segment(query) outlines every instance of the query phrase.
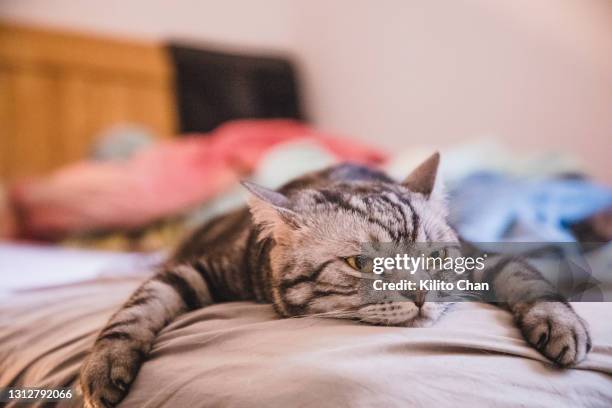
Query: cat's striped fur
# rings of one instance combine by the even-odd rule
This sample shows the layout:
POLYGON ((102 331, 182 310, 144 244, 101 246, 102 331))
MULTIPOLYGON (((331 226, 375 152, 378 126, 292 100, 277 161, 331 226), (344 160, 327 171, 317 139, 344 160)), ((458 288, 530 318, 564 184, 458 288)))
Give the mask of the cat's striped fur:
MULTIPOLYGON (((358 275, 344 262, 344 258, 358 254, 364 242, 458 242, 457 234, 447 225, 445 203, 433 190, 439 157, 437 153, 421 165, 400 185, 380 172, 354 165, 341 165, 301 177, 275 192, 250 184, 245 185, 253 194, 248 207, 210 221, 194 233, 154 277, 144 283, 112 317, 99 335, 81 371, 81 386, 87 407, 112 407, 124 397, 151 347, 158 332, 178 315, 217 302, 233 300, 252 300, 272 303, 280 316, 315 315, 354 318, 373 324, 420 326, 434 323, 444 312, 450 303, 426 302, 427 293, 408 293, 403 301, 364 302, 358 275)), ((569 304, 559 297, 539 273, 520 260, 492 258, 487 269, 472 279, 490 282, 499 301, 512 312, 527 341, 550 359, 563 366, 575 364, 584 358, 591 346, 586 326, 569 304)))

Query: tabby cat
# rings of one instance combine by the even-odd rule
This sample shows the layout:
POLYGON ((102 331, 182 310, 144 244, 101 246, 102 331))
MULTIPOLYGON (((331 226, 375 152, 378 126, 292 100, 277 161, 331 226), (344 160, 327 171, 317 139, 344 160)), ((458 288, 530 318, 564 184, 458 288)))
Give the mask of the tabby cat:
MULTIPOLYGON (((81 370, 80 383, 87 407, 111 407, 123 399, 160 330, 180 314, 218 302, 234 300, 249 300, 272 303, 279 316, 323 315, 352 318, 371 324, 411 326, 424 326, 434 323, 452 303, 427 301, 428 294, 421 291, 406 294, 403 300, 366 302, 360 294, 361 242, 458 242, 459 237, 446 221, 447 212, 444 199, 434 189, 439 159, 437 152, 412 172, 403 183, 397 183, 381 172, 355 165, 343 164, 303 176, 274 191, 249 183, 243 183, 251 193, 249 207, 213 219, 187 239, 160 271, 141 285, 112 317, 99 334, 81 370)), ((475 272, 471 278, 476 281, 489 282, 499 302, 512 313, 527 342, 560 366, 570 366, 583 360, 592 346, 585 323, 537 272, 524 262, 500 258, 480 273, 475 272)))

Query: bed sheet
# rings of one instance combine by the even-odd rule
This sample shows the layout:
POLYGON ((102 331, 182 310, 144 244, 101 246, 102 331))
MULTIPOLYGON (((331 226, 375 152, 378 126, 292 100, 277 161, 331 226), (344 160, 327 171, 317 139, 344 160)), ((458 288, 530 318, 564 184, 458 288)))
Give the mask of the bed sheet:
POLYGON ((165 254, 160 252, 146 254, 142 253, 125 253, 109 251, 75 249, 49 245, 44 245, 17 243, 0 243, 0 297, 9 295, 11 292, 67 284, 92 279, 102 275, 124 276, 134 274, 144 275, 154 265, 164 260, 165 254))
MULTIPOLYGON (((130 392, 120 407, 284 407, 288 406, 319 407, 491 406, 502 407, 612 407, 612 332, 609 322, 612 303, 581 303, 573 305, 591 326, 594 347, 587 360, 574 369, 557 369, 525 343, 508 313, 491 305, 471 303, 459 304, 436 325, 429 328, 374 327, 350 321, 315 318, 278 319, 271 306, 245 302, 234 302, 214 305, 179 317, 160 333, 130 392)), ((143 278, 103 279, 47 289, 25 292, 0 300, 0 386, 74 386, 80 363, 106 320, 143 278)), ((59 406, 79 406, 80 400, 74 399, 59 406)))

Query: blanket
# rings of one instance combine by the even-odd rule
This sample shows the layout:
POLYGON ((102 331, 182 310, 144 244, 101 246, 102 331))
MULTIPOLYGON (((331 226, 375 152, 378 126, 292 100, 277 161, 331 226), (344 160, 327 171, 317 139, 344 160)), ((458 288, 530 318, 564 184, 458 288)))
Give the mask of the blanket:
MULTIPOLYGON (((609 323, 612 303, 578 303, 573 305, 590 325, 594 346, 587 360, 574 369, 558 369, 525 343, 508 313, 489 304, 460 303, 435 326, 427 328, 374 327, 351 321, 315 318, 278 319, 271 306, 244 302, 234 302, 214 305, 181 316, 161 332, 121 408, 142 407, 282 407, 298 405, 302 407, 374 406, 397 407, 463 406, 478 407, 608 407, 612 405, 612 334, 609 323)), ((75 387, 79 366, 98 332, 110 316, 144 277, 108 278, 23 293, 0 301, 0 386, 75 387)), ((58 406, 80 406, 79 397, 58 406)))
POLYGON ((374 148, 319 131, 298 122, 289 120, 241 120, 227 123, 218 128, 208 137, 190 137, 162 142, 141 151, 126 161, 114 162, 83 161, 65 167, 44 177, 23 181, 12 186, 11 199, 19 217, 21 235, 28 238, 57 239, 73 233, 104 230, 137 228, 162 218, 181 213, 217 196, 251 173, 268 150, 281 143, 298 140, 316 141, 339 160, 373 165, 382 162, 386 156, 374 148))

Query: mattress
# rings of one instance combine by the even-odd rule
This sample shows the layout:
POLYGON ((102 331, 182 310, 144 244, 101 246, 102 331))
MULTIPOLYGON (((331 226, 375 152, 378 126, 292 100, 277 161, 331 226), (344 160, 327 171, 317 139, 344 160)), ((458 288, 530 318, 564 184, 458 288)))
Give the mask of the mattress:
MULTIPOLYGON (((500 407, 612 407, 612 332, 608 317, 612 314, 612 303, 578 303, 573 305, 590 325, 594 346, 587 360, 572 369, 557 369, 524 342, 509 313, 488 304, 470 303, 458 304, 432 328, 375 327, 350 321, 309 317, 278 320, 271 306, 246 302, 233 302, 213 305, 181 316, 162 331, 121 407, 284 407, 288 406, 315 407, 495 406, 500 407)), ((119 277, 114 276, 17 293, 0 299, 0 386, 75 387, 79 366, 99 331, 113 312, 145 277, 141 276, 119 277)), ((79 396, 60 403, 59 406, 81 406, 79 396)))

